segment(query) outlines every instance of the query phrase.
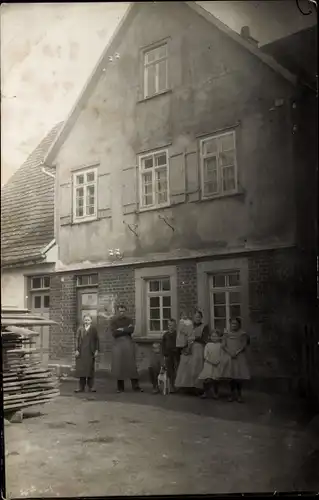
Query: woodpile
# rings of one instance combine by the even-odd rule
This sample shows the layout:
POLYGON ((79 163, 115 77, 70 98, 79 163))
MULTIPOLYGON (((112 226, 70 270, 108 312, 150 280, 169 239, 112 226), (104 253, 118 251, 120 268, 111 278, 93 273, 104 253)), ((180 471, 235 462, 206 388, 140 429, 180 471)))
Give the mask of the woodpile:
POLYGON ((59 381, 50 371, 41 365, 41 355, 40 351, 36 346, 36 338, 40 334, 24 326, 42 326, 55 323, 51 321, 32 315, 27 310, 22 310, 2 309, 1 326, 2 353, 3 367, 2 373, 3 381, 3 404, 5 413, 12 413, 36 405, 41 405, 50 401, 59 395, 59 381))

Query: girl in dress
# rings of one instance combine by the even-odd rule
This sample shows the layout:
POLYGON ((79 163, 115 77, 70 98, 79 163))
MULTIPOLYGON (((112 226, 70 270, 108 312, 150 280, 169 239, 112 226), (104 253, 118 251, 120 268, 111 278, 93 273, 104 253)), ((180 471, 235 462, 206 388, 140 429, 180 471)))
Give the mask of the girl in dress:
POLYGON ((190 390, 197 393, 199 389, 197 385, 199 375, 203 369, 204 359, 204 348, 207 342, 209 335, 209 330, 207 325, 203 324, 203 320, 201 311, 196 311, 193 321, 192 330, 188 335, 187 343, 182 350, 175 383, 176 388, 190 390))
POLYGON ((202 371, 199 376, 199 380, 203 380, 204 392, 201 396, 201 398, 206 399, 209 395, 212 389, 212 393, 213 399, 219 399, 219 380, 221 376, 223 369, 223 358, 221 344, 221 334, 216 330, 212 332, 212 333, 208 342, 205 347, 204 354, 204 366, 202 371))
POLYGON ((225 333, 223 339, 222 348, 227 355, 226 361, 223 367, 222 377, 230 380, 230 385, 231 393, 229 399, 230 403, 235 400, 239 402, 243 402, 242 395, 242 381, 250 379, 250 374, 246 356, 246 350, 249 343, 249 336, 241 328, 241 318, 235 318, 231 320, 230 327, 230 331, 225 333))

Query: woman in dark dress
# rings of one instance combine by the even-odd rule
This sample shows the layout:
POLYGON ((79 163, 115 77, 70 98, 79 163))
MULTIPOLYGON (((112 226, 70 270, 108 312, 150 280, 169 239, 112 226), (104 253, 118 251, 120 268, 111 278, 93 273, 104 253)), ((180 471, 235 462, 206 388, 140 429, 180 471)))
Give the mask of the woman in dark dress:
POLYGON ((83 319, 83 325, 78 329, 76 337, 76 350, 75 354, 76 360, 76 377, 79 378, 79 388, 74 392, 84 392, 87 384, 89 392, 95 392, 94 385, 95 362, 99 349, 99 340, 97 330, 92 324, 92 319, 90 315, 85 315, 83 319))
POLYGON ((138 382, 138 374, 135 356, 135 347, 131 337, 134 331, 133 321, 126 313, 126 307, 123 305, 119 305, 118 310, 118 314, 111 319, 110 324, 110 329, 114 340, 112 352, 112 375, 117 381, 117 392, 119 393, 124 392, 126 378, 131 380, 132 389, 136 392, 142 392, 138 382))

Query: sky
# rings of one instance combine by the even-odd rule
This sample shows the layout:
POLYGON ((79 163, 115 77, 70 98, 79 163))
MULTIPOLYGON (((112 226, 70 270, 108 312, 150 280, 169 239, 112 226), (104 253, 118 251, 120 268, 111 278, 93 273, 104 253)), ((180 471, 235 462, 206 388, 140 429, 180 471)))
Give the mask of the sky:
MULTIPOLYGON (((49 3, 1 4, 1 185, 7 182, 11 176, 55 124, 66 119, 89 76, 129 5, 127 2, 106 3, 84 2, 82 3, 49 3)), ((257 1, 215 1, 196 2, 208 10, 231 28, 240 33, 242 25, 250 25, 251 35, 263 45, 316 23, 316 15, 302 16, 298 9, 295 0, 257 1)), ((308 0, 300 0, 300 4, 304 11, 309 10, 308 0)))

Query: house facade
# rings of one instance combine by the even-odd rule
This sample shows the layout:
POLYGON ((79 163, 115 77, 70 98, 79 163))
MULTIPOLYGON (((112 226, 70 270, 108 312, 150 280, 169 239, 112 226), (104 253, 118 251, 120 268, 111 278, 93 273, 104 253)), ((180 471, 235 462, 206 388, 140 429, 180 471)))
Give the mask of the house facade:
MULTIPOLYGON (((43 168, 43 160, 45 155, 55 139, 62 124, 58 124, 49 133, 32 153, 25 162, 1 189, 1 302, 3 307, 8 306, 20 309, 27 308, 36 314, 48 319, 50 315, 50 290, 51 276, 54 272, 58 253, 54 230, 54 206, 55 172, 43 168)), ((49 325, 41 329, 38 339, 43 361, 46 365, 49 360, 49 325)))
POLYGON ((199 306, 211 328, 224 329, 233 315, 242 317, 244 327, 251 335, 250 361, 254 377, 291 377, 295 368, 290 356, 298 351, 298 304, 294 290, 300 259, 298 251, 293 109, 296 90, 295 78, 267 55, 262 54, 254 42, 242 38, 194 3, 183 2, 155 3, 136 4, 131 8, 110 43, 69 118, 45 159, 46 166, 56 168, 56 237, 58 244, 58 259, 50 290, 51 318, 59 324, 52 329, 49 352, 52 359, 72 359, 74 351, 74 333, 84 313, 89 311, 97 322, 104 353, 102 363, 108 364, 111 341, 106 325, 116 303, 124 302, 134 319, 140 369, 144 368, 150 343, 160 338, 170 317, 178 318, 183 309, 190 314, 199 306))

